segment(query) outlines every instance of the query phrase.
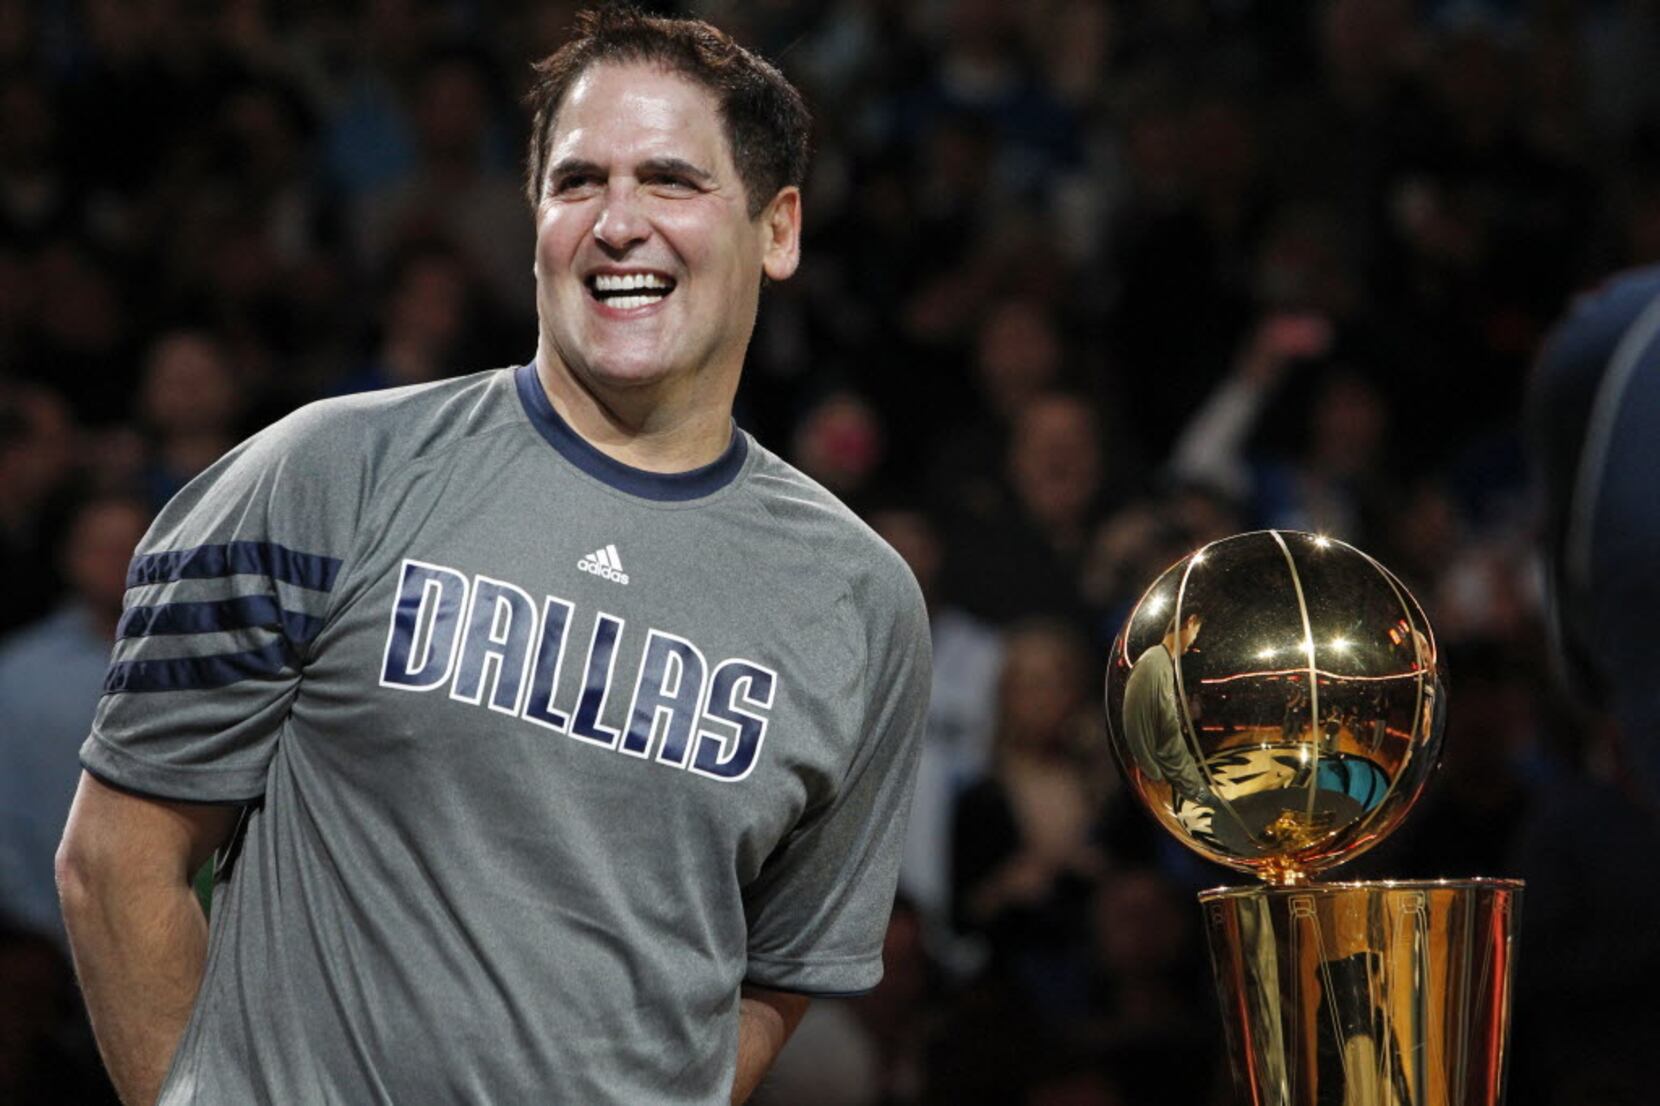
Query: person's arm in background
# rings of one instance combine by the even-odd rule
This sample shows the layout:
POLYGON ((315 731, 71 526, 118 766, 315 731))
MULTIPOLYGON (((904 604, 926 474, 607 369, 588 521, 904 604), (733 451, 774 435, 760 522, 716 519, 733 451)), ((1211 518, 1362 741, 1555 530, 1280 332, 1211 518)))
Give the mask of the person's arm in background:
POLYGON ((731 1099, 733 1106, 744 1103, 754 1091, 801 1020, 810 1002, 809 996, 787 992, 763 989, 745 985, 741 995, 737 1065, 731 1099))
POLYGON ((83 772, 57 856, 56 872, 64 920, 98 1046, 124 1105, 152 1106, 192 1012, 203 975, 207 944, 207 922, 192 887, 192 876, 233 831, 239 807, 177 802, 143 797, 112 788, 83 772))
POLYGON ((1244 450, 1264 408, 1294 361, 1324 355, 1332 345, 1332 325, 1319 315, 1285 313, 1269 316, 1256 328, 1244 346, 1231 372, 1223 378, 1182 429, 1168 463, 1169 472, 1180 481, 1208 485, 1240 499, 1249 494, 1251 477, 1244 450))

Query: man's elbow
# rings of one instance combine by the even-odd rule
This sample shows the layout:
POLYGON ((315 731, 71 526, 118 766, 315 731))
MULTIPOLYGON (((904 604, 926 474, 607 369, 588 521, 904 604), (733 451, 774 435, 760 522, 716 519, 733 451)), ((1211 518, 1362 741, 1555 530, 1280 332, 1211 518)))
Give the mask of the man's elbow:
POLYGON ((66 919, 82 912, 96 899, 99 882, 98 866, 92 852, 76 832, 72 823, 65 831, 55 854, 54 865, 55 882, 61 909, 66 919))
POLYGON ((143 840, 141 827, 121 826, 104 805, 94 800, 103 792, 90 788, 84 780, 72 804, 54 859, 54 874, 59 901, 66 921, 75 913, 83 912, 102 896, 123 893, 117 883, 142 878, 147 864, 131 850, 143 840))
POLYGON ((139 902, 153 902, 153 896, 190 894, 193 875, 230 836, 240 809, 236 806, 153 799, 115 789, 84 772, 55 859, 56 884, 65 919, 102 901, 127 907, 139 902))

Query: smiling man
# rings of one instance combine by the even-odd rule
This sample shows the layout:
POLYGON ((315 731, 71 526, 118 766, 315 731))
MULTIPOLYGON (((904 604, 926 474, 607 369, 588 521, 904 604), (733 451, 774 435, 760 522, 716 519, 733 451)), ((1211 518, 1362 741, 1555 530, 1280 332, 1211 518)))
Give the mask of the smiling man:
POLYGON ((178 495, 141 544, 58 866, 65 916, 102 1051, 128 1104, 229 1102, 711 1104, 745 1099, 815 993, 860 991, 876 983, 929 680, 927 615, 903 562, 835 500, 732 425, 731 409, 764 278, 787 279, 798 261, 807 112, 779 73, 706 24, 611 12, 581 18, 576 39, 539 66, 529 180, 537 224, 538 355, 521 368, 312 405, 241 445, 178 495), (219 860, 210 933, 186 879, 217 848, 219 860))

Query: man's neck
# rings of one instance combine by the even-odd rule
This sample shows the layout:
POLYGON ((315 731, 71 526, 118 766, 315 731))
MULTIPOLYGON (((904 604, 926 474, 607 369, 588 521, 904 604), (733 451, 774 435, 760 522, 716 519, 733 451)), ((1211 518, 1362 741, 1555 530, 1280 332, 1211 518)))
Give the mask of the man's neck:
POLYGON ((555 359, 539 353, 536 362, 538 379, 556 413, 585 441, 614 460, 650 472, 669 473, 690 471, 717 460, 731 444, 731 396, 723 389, 709 385, 689 399, 663 394, 665 390, 650 388, 601 390, 580 379, 555 359))

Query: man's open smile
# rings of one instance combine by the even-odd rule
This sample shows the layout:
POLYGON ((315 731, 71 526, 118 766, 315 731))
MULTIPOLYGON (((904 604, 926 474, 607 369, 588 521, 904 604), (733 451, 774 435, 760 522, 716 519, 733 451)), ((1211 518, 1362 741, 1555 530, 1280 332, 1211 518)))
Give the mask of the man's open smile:
POLYGON ((668 276, 654 272, 635 271, 631 272, 599 272, 590 274, 584 282, 591 296, 610 311, 627 312, 653 306, 663 301, 676 288, 676 281, 668 276))

